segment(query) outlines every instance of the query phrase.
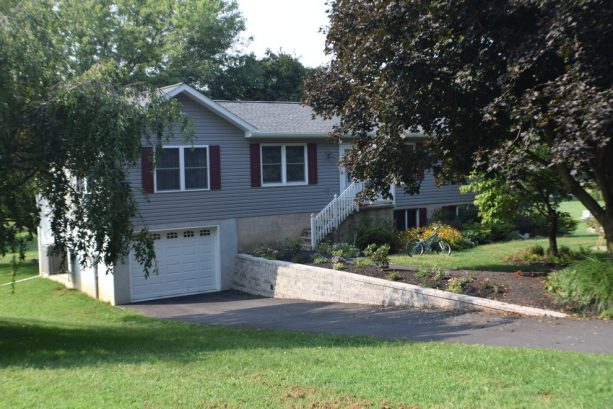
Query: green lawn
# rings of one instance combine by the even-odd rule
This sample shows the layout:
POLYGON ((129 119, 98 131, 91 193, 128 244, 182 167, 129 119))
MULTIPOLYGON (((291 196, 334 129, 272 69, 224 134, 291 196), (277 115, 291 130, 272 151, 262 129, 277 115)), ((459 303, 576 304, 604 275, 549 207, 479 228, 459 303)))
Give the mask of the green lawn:
POLYGON ((431 343, 409 343, 363 338, 261 330, 245 330, 158 320, 142 317, 128 310, 112 307, 43 279, 18 283, 15 295, 6 287, 0 289, 0 408, 170 408, 379 408, 388 404, 392 407, 433 408, 613 408, 613 356, 562 352, 546 350, 501 348, 431 343))
MULTIPOLYGON (((446 269, 464 269, 502 271, 534 270, 539 268, 529 267, 520 267, 503 262, 501 257, 515 252, 520 249, 529 247, 538 244, 547 249, 548 241, 545 237, 526 240, 520 240, 482 245, 462 251, 454 251, 450 256, 445 255, 431 254, 412 257, 399 254, 390 257, 392 264, 405 264, 423 267, 431 267, 435 266, 446 269)), ((558 246, 566 246, 577 251, 580 247, 591 248, 597 244, 598 236, 592 233, 587 232, 585 222, 580 222, 577 229, 573 234, 558 239, 558 246)), ((584 208, 579 201, 574 200, 561 203, 561 210, 568 212, 578 221, 584 208)))
MULTIPOLYGON (((28 243, 28 248, 26 252, 26 259, 22 262, 19 265, 16 276, 16 280, 38 275, 38 263, 34 261, 37 259, 37 245, 36 236, 34 239, 28 243)), ((8 283, 12 281, 12 271, 11 266, 12 254, 8 254, 4 257, 0 256, 0 284, 8 283)))

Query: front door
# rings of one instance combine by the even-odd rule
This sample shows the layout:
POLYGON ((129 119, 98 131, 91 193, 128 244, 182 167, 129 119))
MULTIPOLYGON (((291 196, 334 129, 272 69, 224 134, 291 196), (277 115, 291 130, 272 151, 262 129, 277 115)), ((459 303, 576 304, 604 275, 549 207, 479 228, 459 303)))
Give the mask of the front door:
MULTIPOLYGON (((342 193, 352 182, 350 173, 345 169, 345 167, 339 164, 340 182, 340 192, 342 193)), ((344 143, 339 145, 339 158, 341 158, 350 150, 352 146, 351 144, 344 143)))

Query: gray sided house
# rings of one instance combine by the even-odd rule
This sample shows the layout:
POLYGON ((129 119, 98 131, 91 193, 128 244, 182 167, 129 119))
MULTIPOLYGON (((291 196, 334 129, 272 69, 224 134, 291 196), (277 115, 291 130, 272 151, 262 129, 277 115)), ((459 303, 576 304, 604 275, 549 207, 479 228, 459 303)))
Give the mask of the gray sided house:
MULTIPOLYGON (((98 298, 116 304, 220 290, 230 288, 236 254, 261 245, 307 234, 316 242, 321 229, 312 216, 332 207, 342 198, 359 189, 339 165, 339 158, 350 145, 338 145, 328 139, 335 120, 313 119, 311 108, 297 103, 213 101, 187 85, 179 84, 161 89, 170 98, 176 98, 193 121, 195 141, 187 143, 179 136, 166 144, 155 169, 151 161, 152 147, 143 147, 140 166, 131 170, 130 179, 138 200, 143 221, 154 236, 160 274, 145 279, 141 268, 131 256, 115 269, 115 274, 107 274, 104 266, 82 270, 77 259, 67 263, 69 272, 55 278, 98 298)), ((458 205, 472 203, 473 196, 460 194, 457 186, 435 187, 433 178, 426 173, 420 195, 405 195, 400 187, 391 188, 395 199, 360 208, 361 215, 372 209, 395 222, 399 230, 425 224, 434 209, 446 207, 451 211, 458 205)), ((44 210, 39 235, 40 272, 44 275, 54 273, 54 261, 47 254, 47 247, 53 244, 44 210)), ((344 222, 345 217, 334 217, 336 224, 344 222)), ((415 142, 419 142, 423 135, 414 135, 415 142)))

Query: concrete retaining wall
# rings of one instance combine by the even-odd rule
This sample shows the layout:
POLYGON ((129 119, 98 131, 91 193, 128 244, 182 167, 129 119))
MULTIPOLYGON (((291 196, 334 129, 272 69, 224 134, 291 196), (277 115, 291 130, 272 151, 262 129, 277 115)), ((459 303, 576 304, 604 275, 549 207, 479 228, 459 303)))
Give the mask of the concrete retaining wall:
POLYGON ((565 317, 563 313, 516 305, 480 298, 379 279, 346 272, 280 261, 263 259, 240 253, 236 258, 233 288, 246 292, 263 296, 282 298, 291 298, 318 301, 393 306, 406 306, 469 310, 484 310, 514 313, 531 316, 542 316, 565 317))

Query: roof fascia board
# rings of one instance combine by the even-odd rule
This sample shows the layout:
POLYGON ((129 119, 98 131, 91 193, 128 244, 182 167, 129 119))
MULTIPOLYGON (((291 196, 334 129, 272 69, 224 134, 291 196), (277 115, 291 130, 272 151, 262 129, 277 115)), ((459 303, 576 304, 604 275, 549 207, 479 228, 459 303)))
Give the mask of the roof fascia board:
POLYGON ((183 84, 164 94, 169 98, 171 98, 183 93, 194 100, 228 121, 243 130, 247 137, 247 134, 258 133, 257 128, 250 124, 204 95, 187 84, 183 84))
POLYGON ((257 131, 259 132, 254 132, 246 136, 246 137, 255 139, 260 138, 326 138, 330 136, 330 133, 326 132, 314 132, 308 133, 302 132, 298 133, 288 132, 275 132, 257 131))

